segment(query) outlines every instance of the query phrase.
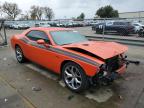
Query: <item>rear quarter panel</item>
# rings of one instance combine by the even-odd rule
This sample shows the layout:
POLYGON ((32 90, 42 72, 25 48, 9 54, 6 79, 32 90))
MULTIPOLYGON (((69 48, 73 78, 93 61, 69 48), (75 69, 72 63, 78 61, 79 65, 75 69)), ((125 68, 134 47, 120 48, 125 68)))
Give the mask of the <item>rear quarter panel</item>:
POLYGON ((10 41, 11 43, 12 48, 15 50, 16 45, 20 46, 23 52, 24 56, 27 56, 25 51, 24 48, 24 44, 26 43, 24 43, 19 39, 23 36, 18 34, 17 35, 13 35, 10 41))

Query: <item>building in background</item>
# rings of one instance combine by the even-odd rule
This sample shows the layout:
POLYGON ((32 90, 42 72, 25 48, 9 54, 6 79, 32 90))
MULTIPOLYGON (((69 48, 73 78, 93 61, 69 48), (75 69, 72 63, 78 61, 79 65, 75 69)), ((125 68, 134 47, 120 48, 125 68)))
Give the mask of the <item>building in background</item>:
POLYGON ((119 13, 119 17, 122 18, 144 18, 144 11, 137 11, 135 12, 127 12, 119 13))
POLYGON ((135 12, 127 12, 119 13, 119 18, 125 18, 133 20, 131 21, 135 21, 139 22, 144 23, 144 11, 137 11, 135 12))

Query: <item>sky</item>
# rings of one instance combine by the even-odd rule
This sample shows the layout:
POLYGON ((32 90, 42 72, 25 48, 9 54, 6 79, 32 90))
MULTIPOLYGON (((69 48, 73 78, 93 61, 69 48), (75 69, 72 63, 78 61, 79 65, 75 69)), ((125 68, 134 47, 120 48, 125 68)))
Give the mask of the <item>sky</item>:
POLYGON ((121 13, 122 12, 142 11, 144 11, 144 0, 0 0, 0 4, 4 3, 5 1, 15 3, 17 3, 20 9, 24 10, 22 11, 24 12, 29 10, 31 5, 46 6, 48 6, 53 9, 53 10, 55 14, 55 19, 62 19, 76 17, 82 12, 84 12, 87 19, 88 18, 93 18, 95 15, 97 9, 103 6, 107 5, 111 5, 117 10, 121 13))

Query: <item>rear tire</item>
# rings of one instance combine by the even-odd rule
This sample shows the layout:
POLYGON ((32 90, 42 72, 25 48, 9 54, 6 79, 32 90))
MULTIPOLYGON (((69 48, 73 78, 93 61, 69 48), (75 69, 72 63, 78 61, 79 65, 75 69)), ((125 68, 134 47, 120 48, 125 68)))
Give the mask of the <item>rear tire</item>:
POLYGON ((21 50, 20 46, 16 46, 15 49, 16 58, 19 63, 24 63, 26 60, 26 58, 24 57, 22 49, 21 50))
POLYGON ((88 78, 85 73, 83 69, 77 64, 73 62, 69 62, 65 64, 62 68, 62 78, 66 85, 69 89, 75 92, 79 92, 83 91, 88 88, 89 83, 88 78))
POLYGON ((103 29, 96 28, 96 34, 102 34, 103 33, 103 29))

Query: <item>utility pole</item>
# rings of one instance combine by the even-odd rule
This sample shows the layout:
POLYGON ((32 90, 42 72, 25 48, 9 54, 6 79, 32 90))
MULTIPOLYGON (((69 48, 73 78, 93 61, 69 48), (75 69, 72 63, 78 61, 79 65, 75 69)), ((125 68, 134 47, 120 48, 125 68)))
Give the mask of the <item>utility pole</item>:
POLYGON ((139 23, 141 20, 140 21, 141 18, 141 11, 138 12, 139 16, 139 23))
POLYGON ((104 19, 103 30, 103 42, 104 40, 105 30, 106 22, 104 17, 104 19))

